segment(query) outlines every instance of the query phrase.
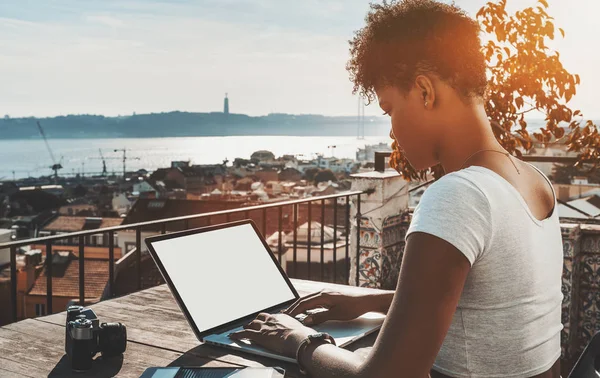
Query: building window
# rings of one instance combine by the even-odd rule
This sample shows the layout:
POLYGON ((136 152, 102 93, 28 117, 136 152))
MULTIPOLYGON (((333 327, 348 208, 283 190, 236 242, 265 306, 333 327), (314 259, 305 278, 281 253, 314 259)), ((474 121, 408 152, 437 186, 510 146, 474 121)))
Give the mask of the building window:
POLYGON ((46 315, 45 306, 45 304, 35 304, 35 312, 36 316, 42 316, 46 315))

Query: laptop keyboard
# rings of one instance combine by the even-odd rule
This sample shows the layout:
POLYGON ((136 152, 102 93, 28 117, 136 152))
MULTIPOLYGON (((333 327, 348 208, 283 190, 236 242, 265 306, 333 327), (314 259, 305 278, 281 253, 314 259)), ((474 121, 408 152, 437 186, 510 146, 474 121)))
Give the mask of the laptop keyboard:
POLYGON ((241 370, 236 368, 228 369, 201 369, 185 368, 181 368, 178 372, 175 378, 224 378, 230 376, 237 371, 241 370))

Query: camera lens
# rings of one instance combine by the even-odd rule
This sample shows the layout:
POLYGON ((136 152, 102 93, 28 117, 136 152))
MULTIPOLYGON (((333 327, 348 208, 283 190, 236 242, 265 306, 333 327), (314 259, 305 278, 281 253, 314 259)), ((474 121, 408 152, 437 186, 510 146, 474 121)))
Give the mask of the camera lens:
POLYGON ((127 336, 126 327, 121 323, 101 323, 98 338, 99 348, 103 357, 108 357, 117 356, 122 354, 126 351, 127 336))

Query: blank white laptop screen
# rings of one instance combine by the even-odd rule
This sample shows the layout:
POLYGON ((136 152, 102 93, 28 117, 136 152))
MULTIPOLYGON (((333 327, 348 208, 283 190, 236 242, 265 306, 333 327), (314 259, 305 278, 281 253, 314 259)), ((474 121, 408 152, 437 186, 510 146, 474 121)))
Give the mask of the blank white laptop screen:
POLYGON ((202 332, 296 298, 250 223, 242 225, 152 242, 154 249, 199 331, 202 332))

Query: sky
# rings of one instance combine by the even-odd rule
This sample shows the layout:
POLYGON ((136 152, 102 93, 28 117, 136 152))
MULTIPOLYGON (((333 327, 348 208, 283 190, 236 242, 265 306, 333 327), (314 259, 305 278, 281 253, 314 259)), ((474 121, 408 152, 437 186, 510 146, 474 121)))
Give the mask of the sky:
MULTIPOLYGON (((362 25, 370 2, 366 0, 87 0, 3 0, 0 4, 0 116, 54 116, 64 114, 100 114, 111 116, 179 110, 197 112, 222 111, 225 92, 230 96, 230 112, 257 115, 272 113, 356 115, 358 103, 345 67, 348 56, 348 41, 362 25)), ((600 72, 600 29, 595 22, 600 9, 599 0, 548 0, 555 23, 566 31, 566 37, 551 44, 561 53, 562 62, 570 72, 580 74, 582 83, 570 105, 583 111, 586 118, 600 118, 600 72)), ((456 4, 474 16, 485 0, 456 0, 456 4)), ((533 0, 508 0, 509 10, 534 4, 533 0)), ((376 104, 365 109, 366 115, 380 115, 381 111, 376 104)))

